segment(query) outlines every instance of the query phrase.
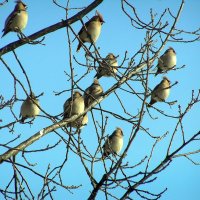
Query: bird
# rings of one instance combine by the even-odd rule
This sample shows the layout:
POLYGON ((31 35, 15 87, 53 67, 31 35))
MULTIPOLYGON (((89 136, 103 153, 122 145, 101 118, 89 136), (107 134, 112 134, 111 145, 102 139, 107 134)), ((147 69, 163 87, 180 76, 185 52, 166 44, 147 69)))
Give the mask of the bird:
POLYGON ((163 79, 153 90, 151 94, 151 100, 149 104, 148 103, 148 107, 149 107, 155 103, 157 102, 161 102, 165 101, 168 97, 170 93, 170 81, 167 77, 163 77, 163 79))
POLYGON ((16 0, 16 5, 13 11, 8 17, 5 22, 4 28, 2 32, 4 32, 3 33, 2 37, 6 35, 8 33, 12 31, 13 32, 20 32, 26 27, 28 20, 27 5, 22 2, 23 1, 18 0, 17 2, 16 0))
POLYGON ((109 77, 114 76, 115 76, 117 72, 118 63, 116 58, 113 53, 109 53, 106 57, 107 58, 104 58, 97 70, 97 72, 94 78, 97 77, 95 78, 99 79, 103 76, 109 77))
POLYGON ((27 118, 31 118, 33 117, 35 118, 38 114, 39 116, 40 110, 39 105, 39 101, 35 96, 33 92, 31 92, 29 97, 28 95, 27 99, 22 103, 20 115, 21 118, 22 116, 21 120, 22 124, 27 118))
POLYGON ((76 128, 78 129, 81 129, 85 127, 87 125, 88 121, 88 117, 87 112, 86 114, 79 118, 73 122, 70 123, 66 126, 76 128))
POLYGON ((164 70, 165 72, 175 67, 176 65, 177 59, 175 50, 171 47, 169 48, 165 51, 165 52, 158 60, 157 68, 157 72, 156 72, 155 76, 163 72, 164 70))
POLYGON ((123 146, 123 132, 121 128, 117 127, 115 131, 110 135, 103 146, 103 152, 102 159, 103 159, 109 156, 111 153, 118 154, 121 150, 123 146))
POLYGON ((100 84, 99 83, 98 79, 94 79, 93 83, 86 89, 84 95, 85 107, 87 107, 93 102, 97 99, 103 94, 103 90, 100 84))
POLYGON ((66 100, 63 107, 64 111, 64 114, 63 119, 71 117, 73 115, 77 115, 82 113, 82 111, 83 113, 85 108, 84 99, 82 95, 79 91, 74 91, 74 92, 73 96, 66 100))
POLYGON ((78 34, 78 36, 80 40, 77 48, 77 52, 79 51, 82 46, 82 43, 88 42, 91 43, 96 42, 101 32, 101 28, 103 23, 105 23, 101 14, 97 11, 96 10, 96 15, 94 16, 87 22, 85 24, 81 29, 78 34))

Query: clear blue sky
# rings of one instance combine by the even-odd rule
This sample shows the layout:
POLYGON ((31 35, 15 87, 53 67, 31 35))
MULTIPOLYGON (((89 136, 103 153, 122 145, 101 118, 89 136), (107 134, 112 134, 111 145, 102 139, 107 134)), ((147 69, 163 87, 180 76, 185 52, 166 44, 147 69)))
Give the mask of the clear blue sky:
MULTIPOLYGON (((66 89, 70 89, 70 83, 64 73, 64 71, 70 72, 69 63, 69 59, 66 29, 64 28, 45 36, 44 45, 25 45, 17 49, 16 52, 22 63, 28 75, 35 94, 37 95, 44 91, 44 96, 40 97, 41 107, 49 113, 53 115, 57 115, 63 111, 63 103, 70 96, 70 92, 57 96, 54 95, 53 91, 61 91, 66 89)), ((119 55, 118 63, 122 62, 125 51, 127 50, 129 59, 140 47, 141 43, 144 43, 145 31, 133 28, 129 20, 121 10, 121 1, 113 1, 105 0, 97 9, 103 16, 106 23, 102 26, 102 32, 96 44, 100 49, 100 53, 104 57, 110 52, 119 55)), ((184 109, 191 98, 191 90, 199 91, 199 56, 200 48, 199 41, 195 43, 168 43, 162 53, 171 45, 177 53, 177 66, 187 65, 184 69, 179 70, 168 73, 167 76, 172 82, 179 81, 178 85, 172 88, 169 101, 177 100, 179 102, 171 108, 168 105, 160 103, 156 105, 168 114, 177 115, 177 109, 179 103, 184 109)), ((152 192, 158 193, 166 187, 168 188, 167 192, 163 195, 162 199, 171 200, 187 199, 198 200, 200 196, 199 187, 200 181, 200 167, 195 165, 183 158, 176 158, 166 170, 159 174, 157 181, 146 186, 152 192)), ((27 27, 24 31, 24 35, 29 35, 55 23, 65 19, 65 12, 61 9, 57 7, 50 1, 42 1, 38 0, 32 1, 27 0, 23 1, 28 5, 29 19, 27 27)), ((92 188, 78 157, 74 154, 70 152, 69 161, 64 168, 62 174, 66 185, 83 185, 80 189, 76 190, 73 195, 67 192, 59 189, 54 195, 55 199, 85 199, 89 196, 89 192, 92 188)), ((62 161, 66 152, 65 146, 63 143, 52 151, 41 153, 30 154, 29 161, 38 164, 34 169, 39 171, 44 174, 49 162, 52 168, 60 164, 62 161)), ((21 139, 12 144, 15 146, 52 122, 42 117, 37 117, 32 126, 27 125, 17 124, 15 128, 15 133, 10 133, 6 130, 0 131, 1 143, 5 143, 16 135, 21 134, 21 139)), ((140 18, 145 21, 149 20, 149 9, 151 8, 160 15, 164 9, 169 7, 175 14, 181 1, 166 0, 160 0, 144 1, 135 0, 134 4, 140 18)), ((200 6, 200 1, 194 0, 186 0, 185 6, 178 24, 178 28, 190 31, 196 30, 200 26, 199 22, 200 14, 199 10, 200 6)), ((129 161, 133 165, 139 162, 145 155, 149 155, 152 145, 154 141, 142 131, 136 138, 125 161, 129 161)), ((153 121, 147 114, 142 125, 149 128, 150 132, 157 136, 163 134, 168 130, 171 136, 176 124, 176 120, 165 118, 155 111, 151 111, 152 115, 159 118, 153 121)), ((199 119, 200 113, 199 106, 195 106, 192 111, 188 114, 184 121, 184 126, 186 138, 188 138, 199 130, 199 119)), ((13 93, 13 82, 10 75, 2 64, 0 64, 0 93, 8 100, 13 93)), ((90 112, 89 115, 89 124, 82 131, 82 139, 93 154, 98 143, 90 112)), ((124 145, 126 145, 131 131, 131 126, 110 116, 109 116, 106 134, 110 134, 119 125, 124 131, 124 145)), ((17 76, 24 84, 28 90, 28 88, 25 78, 16 62, 12 53, 2 56, 17 76)), ((27 150, 43 148, 48 144, 52 145, 59 139, 53 132, 46 136, 29 147, 27 150)), ((166 152, 166 146, 170 137, 168 136, 163 143, 160 143, 155 150, 155 154, 151 164, 152 168, 158 164, 163 158, 166 152)), ((110 95, 109 98, 101 103, 103 108, 119 113, 123 110, 118 103, 115 95, 110 95)), ((134 97, 125 95, 122 91, 117 90, 118 94, 124 95, 126 107, 130 107, 130 113, 137 114, 140 105, 134 97)), ((5 5, 0 8, 0 31, 4 26, 4 22, 8 15, 14 9, 14 1, 10 1, 5 5)), ((0 167, 0 188, 7 184, 8 178, 12 176, 7 164, 2 164, 0 167)), ((10 33, 0 40, 0 48, 18 39, 15 33, 10 33)), ((79 85, 85 90, 92 82, 96 71, 92 71, 79 85)), ((75 56, 79 61, 84 63, 84 53, 83 48, 76 54, 77 41, 74 41, 72 49, 75 56)), ((100 82, 105 91, 116 82, 113 78, 101 78, 100 82)), ((0 111, 0 119, 4 119, 3 124, 12 121, 9 109, 0 111)), ((101 163, 95 165, 94 172, 98 181, 103 174, 103 167, 101 163)), ((70 7, 82 7, 93 1, 87 1, 77 0, 72 2, 70 7)), ((38 194, 41 188, 38 179, 33 179, 31 185, 35 193, 38 194)), ((160 81, 163 76, 150 77, 150 87, 154 88, 160 81)), ((79 77, 87 70, 74 62, 75 72, 79 77)), ((21 102, 17 102, 14 108, 15 115, 19 115, 21 102)), ((77 33, 80 30, 81 22, 76 22, 72 26, 77 33)), ((18 91, 18 97, 23 99, 27 97, 20 88, 18 91)), ((175 145, 180 145, 181 137, 180 130, 177 135, 175 145)), ((193 144, 183 152, 191 149, 197 150, 200 146, 193 144)), ((86 16, 90 18, 95 14, 95 10, 86 16)), ((100 115, 95 113, 99 122, 101 122, 100 115)), ((27 178, 33 175, 26 171, 27 178)), ((198 162, 198 156, 193 156, 194 160, 198 162)), ((5 148, 0 148, 0 153, 4 152, 5 148)), ((21 153, 16 159, 20 162, 21 153)), ((59 1, 65 5, 65 0, 59 1)), ((70 14, 70 17, 74 14, 73 10, 70 14)), ((123 192, 119 191, 119 198, 123 192)), ((140 198, 133 196, 134 200, 140 198)), ((160 43, 155 44, 158 48, 160 43)), ((110 163, 108 160, 107 164, 109 167, 110 163)), ((4 198, 0 194, 0 199, 4 198)), ((86 17, 82 20, 87 21, 86 17)), ((127 61, 124 66, 128 65, 127 61)), ((186 35, 185 39, 189 39, 186 35)))

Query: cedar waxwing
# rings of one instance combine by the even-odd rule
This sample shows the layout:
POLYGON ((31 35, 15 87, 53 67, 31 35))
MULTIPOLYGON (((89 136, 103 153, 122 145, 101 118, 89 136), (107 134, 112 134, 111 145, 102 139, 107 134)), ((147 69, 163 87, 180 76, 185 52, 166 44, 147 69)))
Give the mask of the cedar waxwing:
POLYGON ((158 59, 158 63, 157 66, 158 68, 156 73, 155 76, 164 71, 166 72, 167 71, 175 67, 176 65, 177 60, 176 55, 176 54, 175 50, 171 47, 167 50, 166 50, 164 54, 158 59))
POLYGON ((117 72, 118 63, 115 56, 111 53, 110 52, 102 62, 100 66, 99 66, 97 70, 97 74, 94 76, 98 79, 102 77, 103 76, 109 77, 111 76, 115 76, 117 72))
POLYGON ((81 44, 80 40, 77 48, 77 52, 79 51, 82 45, 82 43, 88 42, 91 43, 96 42, 101 32, 101 27, 104 22, 102 15, 100 13, 96 12, 96 15, 92 17, 89 21, 84 24, 86 25, 82 27, 78 34, 79 38, 82 42, 81 44), (91 40, 92 38, 92 42, 91 40))
POLYGON ((116 128, 116 130, 112 133, 113 134, 109 136, 105 143, 103 147, 104 150, 102 158, 103 159, 111 154, 111 153, 118 154, 121 150, 123 146, 123 132, 121 128, 116 128))
POLYGON ((32 93, 31 91, 30 96, 28 96, 26 100, 22 103, 21 109, 20 116, 22 116, 21 122, 24 122, 25 119, 35 117, 38 115, 39 115, 40 111, 39 106, 38 108, 39 104, 39 100, 37 99, 36 98, 33 92, 32 93))
POLYGON ((151 100, 149 104, 148 103, 148 107, 149 107, 155 103, 157 102, 161 102, 165 101, 168 97, 170 93, 170 81, 167 77, 163 77, 163 79, 153 90, 151 94, 151 100))
POLYGON ((18 0, 17 2, 16 0, 16 5, 14 10, 13 11, 8 17, 6 20, 5 25, 3 31, 4 32, 2 36, 2 37, 6 35, 8 33, 12 31, 13 32, 17 32, 21 31, 26 27, 28 20, 28 14, 26 10, 27 8, 26 3, 25 5, 22 1, 18 0))
POLYGON ((85 91, 84 95, 85 107, 87 107, 99 97, 103 94, 103 90, 97 79, 94 79, 94 81, 85 91))
POLYGON ((84 99, 82 95, 79 91, 75 91, 73 95, 73 97, 68 98, 64 104, 63 109, 64 107, 64 115, 63 119, 71 117, 72 115, 76 115, 80 114, 84 111, 85 107, 84 103, 84 99))
POLYGON ((70 127, 71 125, 71 127, 81 129, 87 125, 88 121, 88 117, 87 112, 86 114, 79 118, 73 122, 70 123, 66 126, 70 127))

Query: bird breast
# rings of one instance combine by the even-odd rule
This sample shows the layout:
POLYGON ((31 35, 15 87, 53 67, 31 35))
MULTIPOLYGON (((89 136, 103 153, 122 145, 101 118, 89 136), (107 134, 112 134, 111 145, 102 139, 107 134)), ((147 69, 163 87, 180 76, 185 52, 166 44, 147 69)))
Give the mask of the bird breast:
POLYGON ((176 65, 177 59, 175 54, 173 53, 169 53, 165 55, 161 58, 161 59, 159 63, 161 68, 161 69, 166 70, 167 68, 167 70, 171 69, 176 65))
POLYGON ((20 11, 20 12, 16 14, 16 15, 13 19, 10 25, 9 26, 10 29, 13 30, 17 28, 21 30, 21 31, 26 27, 28 20, 28 15, 26 11, 20 11))
POLYGON ((100 34, 101 30, 101 23, 98 21, 93 21, 92 23, 91 21, 87 28, 87 30, 90 35, 90 37, 88 35, 86 31, 83 31, 81 35, 80 36, 81 40, 85 42, 91 42, 91 40, 92 38, 93 42, 96 42, 100 34), (89 38, 91 37, 91 39, 89 38))
POLYGON ((158 90, 154 95, 154 99, 157 101, 161 102, 167 99, 170 93, 170 88, 167 88, 167 86, 165 87, 163 87, 158 90), (165 89, 166 88, 168 89, 165 89))
POLYGON ((123 145, 123 138, 122 137, 114 136, 112 139, 111 143, 110 141, 111 145, 110 143, 111 147, 111 148, 113 151, 114 152, 118 154, 121 150, 123 145))
POLYGON ((75 128, 79 128, 82 129, 88 122, 88 118, 87 114, 79 118, 73 122, 69 123, 69 126, 71 126, 75 128))
POLYGON ((72 106, 72 114, 71 115, 79 114, 83 112, 85 108, 84 101, 82 97, 80 98, 76 98, 73 103, 72 106))
POLYGON ((40 110, 37 105, 39 105, 39 102, 37 101, 34 102, 36 103, 30 102, 30 100, 28 101, 24 101, 21 108, 21 113, 22 117, 34 117, 38 115, 39 115, 40 110))

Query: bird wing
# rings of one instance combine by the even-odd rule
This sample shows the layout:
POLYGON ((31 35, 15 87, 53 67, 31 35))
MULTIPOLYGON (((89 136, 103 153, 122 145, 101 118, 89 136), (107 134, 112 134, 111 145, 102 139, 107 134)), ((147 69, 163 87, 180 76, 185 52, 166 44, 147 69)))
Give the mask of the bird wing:
POLYGON ((85 91, 84 95, 85 93, 86 97, 89 93, 90 95, 91 90, 91 86, 89 86, 85 91))
POLYGON ((70 110, 72 102, 72 97, 70 97, 70 98, 66 100, 63 107, 64 113, 66 113, 70 110))
POLYGON ((104 147, 106 146, 104 145, 110 144, 112 140, 113 136, 114 135, 110 135, 110 137, 109 135, 105 142, 103 146, 104 147))
POLYGON ((111 142, 112 144, 112 140, 114 136, 113 134, 111 135, 110 135, 108 139, 110 144, 111 142))
POLYGON ((162 83, 159 84, 154 88, 152 92, 154 92, 160 90, 160 84, 162 83))
POLYGON ((78 34, 79 35, 80 35, 84 32, 82 31, 85 31, 85 26, 87 28, 88 27, 91 20, 90 20, 84 24, 84 27, 83 25, 81 29, 78 34))
POLYGON ((12 24, 13 20, 20 12, 21 11, 13 11, 7 18, 5 22, 5 29, 4 27, 3 31, 7 31, 5 30, 8 29, 11 24, 12 24))

